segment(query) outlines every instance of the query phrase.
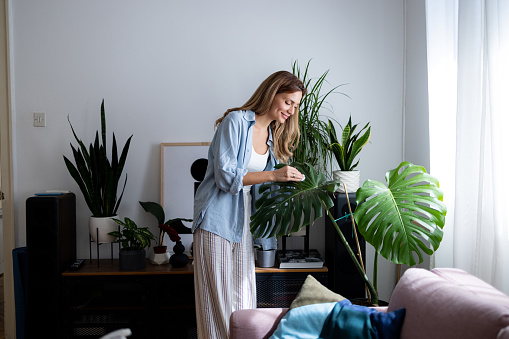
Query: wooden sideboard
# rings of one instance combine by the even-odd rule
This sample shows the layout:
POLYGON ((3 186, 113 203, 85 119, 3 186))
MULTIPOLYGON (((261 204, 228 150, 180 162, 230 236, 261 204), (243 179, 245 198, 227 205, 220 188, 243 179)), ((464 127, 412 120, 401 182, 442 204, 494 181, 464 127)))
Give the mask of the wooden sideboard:
MULTIPOLYGON (((119 271, 118 260, 101 259, 98 266, 97 260, 86 260, 85 264, 77 271, 66 271, 62 273, 61 315, 63 324, 61 338, 98 338, 107 333, 120 328, 130 328, 133 334, 130 338, 196 338, 196 325, 194 295, 194 275, 192 261, 185 268, 174 268, 170 265, 153 265, 147 260, 146 268, 138 271, 119 271)), ((258 307, 288 307, 300 289, 306 277, 310 274, 327 286, 327 268, 315 269, 292 269, 260 268, 256 267, 258 307)))

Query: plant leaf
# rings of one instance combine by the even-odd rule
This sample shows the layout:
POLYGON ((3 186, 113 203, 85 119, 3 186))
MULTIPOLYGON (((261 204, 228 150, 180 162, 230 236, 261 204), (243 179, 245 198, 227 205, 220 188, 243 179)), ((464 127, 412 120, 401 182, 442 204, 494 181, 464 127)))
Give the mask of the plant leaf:
MULTIPOLYGON (((334 181, 326 181, 325 175, 316 171, 310 163, 293 163, 290 165, 296 168, 306 176, 305 180, 301 182, 276 182, 264 184, 260 188, 261 197, 256 202, 255 206, 258 210, 251 216, 250 229, 255 238, 266 238, 285 235, 295 232, 307 225, 311 225, 314 221, 322 216, 322 202, 328 209, 334 205, 330 195, 336 190, 338 184, 334 181)), ((286 165, 278 165, 278 169, 286 165)))
POLYGON ((419 263, 423 261, 422 253, 431 254, 438 248, 443 236, 443 230, 447 210, 443 200, 443 194, 439 187, 439 181, 427 173, 423 167, 414 165, 408 162, 402 162, 399 166, 386 174, 387 188, 382 182, 368 180, 356 192, 357 207, 354 214, 359 230, 366 240, 386 259, 397 264, 404 264, 412 266, 416 264, 414 253, 419 259, 419 263))
POLYGON ((157 203, 153 202, 145 202, 139 201, 140 204, 146 212, 151 213, 157 219, 158 225, 164 224, 165 214, 163 209, 161 205, 157 203))

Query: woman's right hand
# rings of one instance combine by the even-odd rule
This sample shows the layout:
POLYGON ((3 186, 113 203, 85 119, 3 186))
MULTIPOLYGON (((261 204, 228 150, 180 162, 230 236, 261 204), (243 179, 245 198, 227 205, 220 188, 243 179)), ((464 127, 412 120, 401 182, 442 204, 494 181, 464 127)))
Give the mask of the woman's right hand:
POLYGON ((273 171, 274 173, 275 179, 274 181, 278 182, 297 181, 301 181, 304 179, 304 175, 294 167, 288 165, 273 171))

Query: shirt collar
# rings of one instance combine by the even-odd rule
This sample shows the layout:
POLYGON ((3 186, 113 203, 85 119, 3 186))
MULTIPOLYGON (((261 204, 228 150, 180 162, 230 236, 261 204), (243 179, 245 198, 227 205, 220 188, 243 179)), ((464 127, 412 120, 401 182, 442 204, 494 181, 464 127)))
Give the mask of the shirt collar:
MULTIPOLYGON (((244 111, 244 119, 251 122, 255 122, 255 112, 251 110, 246 110, 248 111, 244 111)), ((269 135, 267 144, 270 146, 273 146, 273 141, 272 130, 269 125, 268 131, 269 129, 269 135)))

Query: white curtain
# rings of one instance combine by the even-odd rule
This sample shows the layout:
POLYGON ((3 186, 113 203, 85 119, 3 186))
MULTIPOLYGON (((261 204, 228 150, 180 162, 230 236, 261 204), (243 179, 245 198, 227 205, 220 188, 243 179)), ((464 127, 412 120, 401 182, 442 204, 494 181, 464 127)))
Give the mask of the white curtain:
POLYGON ((430 124, 430 172, 440 180, 448 210, 444 240, 437 253, 435 265, 461 268, 479 277, 509 295, 509 0, 426 0, 426 12, 428 57, 430 124))

